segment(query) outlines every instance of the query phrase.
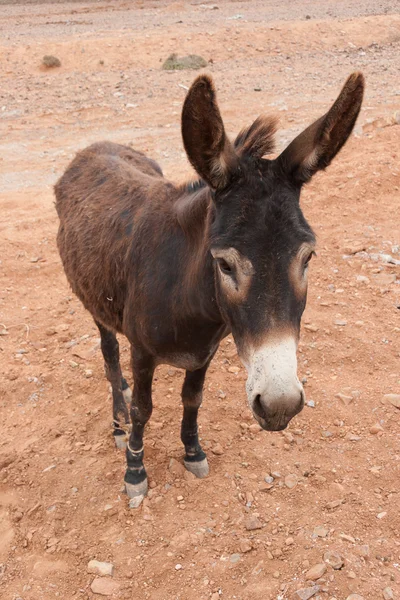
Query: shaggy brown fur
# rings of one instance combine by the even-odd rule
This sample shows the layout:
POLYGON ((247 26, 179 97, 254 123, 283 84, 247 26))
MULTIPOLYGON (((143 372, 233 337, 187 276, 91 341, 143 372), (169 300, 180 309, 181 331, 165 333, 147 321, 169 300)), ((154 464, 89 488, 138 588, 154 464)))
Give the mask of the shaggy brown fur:
MULTIPOLYGON (((134 386, 130 415, 132 426, 127 452, 128 467, 125 478, 129 495, 145 494, 147 482, 143 461, 143 429, 152 412, 151 387, 156 364, 167 363, 187 370, 182 395, 184 409, 181 438, 185 446, 185 466, 200 477, 209 469, 197 435, 197 415, 206 371, 221 339, 232 331, 240 355, 245 356, 248 347, 269 335, 278 335, 282 330, 298 333, 306 298, 306 268, 312 253, 314 236, 300 209, 299 200, 302 182, 329 163, 349 136, 361 106, 363 79, 359 73, 349 78, 338 99, 328 113, 296 138, 276 160, 262 158, 272 150, 276 121, 262 116, 241 132, 233 145, 227 138, 211 79, 203 74, 195 80, 185 100, 182 115, 182 134, 187 156, 202 180, 179 187, 164 179, 160 167, 152 160, 130 148, 108 142, 95 144, 78 153, 55 187, 56 203, 60 224, 57 241, 65 272, 73 290, 94 318, 100 330, 106 372, 113 389, 113 412, 116 440, 122 436, 129 417, 124 398, 128 387, 121 373, 116 332, 123 333, 131 343, 134 386)), ((282 400, 278 411, 268 411, 259 395, 254 400, 254 414, 265 429, 281 429, 302 408, 302 397, 291 407, 282 400)))

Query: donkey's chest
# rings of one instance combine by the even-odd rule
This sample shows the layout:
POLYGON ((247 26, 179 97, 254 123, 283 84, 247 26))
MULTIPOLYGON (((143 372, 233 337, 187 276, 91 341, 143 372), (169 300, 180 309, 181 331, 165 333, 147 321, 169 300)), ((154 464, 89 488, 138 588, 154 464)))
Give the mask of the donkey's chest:
POLYGON ((184 327, 170 327, 166 324, 162 325, 155 325, 147 339, 148 343, 151 340, 153 346, 152 350, 158 364, 168 364, 177 368, 181 368, 189 371, 193 371, 201 368, 206 365, 215 353, 222 338, 229 332, 224 324, 218 325, 213 324, 197 323, 196 325, 188 324, 184 327))

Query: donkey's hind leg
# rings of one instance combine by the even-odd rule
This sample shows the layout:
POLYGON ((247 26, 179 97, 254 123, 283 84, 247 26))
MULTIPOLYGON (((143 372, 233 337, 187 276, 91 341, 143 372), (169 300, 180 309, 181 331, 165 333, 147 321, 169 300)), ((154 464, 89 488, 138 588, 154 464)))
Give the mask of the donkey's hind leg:
POLYGON ((202 449, 198 437, 197 415, 202 401, 202 395, 205 377, 209 365, 209 361, 204 367, 195 371, 186 371, 186 374, 182 390, 183 414, 181 429, 181 439, 185 447, 185 452, 184 463, 185 467, 197 477, 202 478, 206 477, 209 473, 209 469, 206 455, 202 449))
POLYGON ((99 329, 101 338, 101 348, 105 363, 105 373, 112 387, 113 407, 113 434, 117 448, 122 449, 126 449, 126 430, 129 423, 129 412, 125 401, 130 402, 131 396, 131 391, 126 381, 122 375, 119 359, 119 344, 115 334, 96 321, 96 324, 99 329))

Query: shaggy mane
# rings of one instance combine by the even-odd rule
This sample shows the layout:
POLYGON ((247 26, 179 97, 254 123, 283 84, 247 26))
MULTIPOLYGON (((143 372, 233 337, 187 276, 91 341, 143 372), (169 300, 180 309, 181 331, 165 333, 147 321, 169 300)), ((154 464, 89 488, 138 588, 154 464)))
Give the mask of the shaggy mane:
POLYGON ((240 156, 247 155, 259 159, 268 154, 272 153, 275 147, 275 141, 274 137, 277 129, 277 118, 261 115, 254 122, 254 123, 240 132, 237 137, 234 144, 235 148, 240 156))

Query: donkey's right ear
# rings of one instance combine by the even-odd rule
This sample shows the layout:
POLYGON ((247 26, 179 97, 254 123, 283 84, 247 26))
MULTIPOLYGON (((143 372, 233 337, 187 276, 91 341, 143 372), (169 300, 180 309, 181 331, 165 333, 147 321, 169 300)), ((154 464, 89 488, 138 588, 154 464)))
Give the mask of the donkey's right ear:
POLYGON ((234 171, 238 162, 238 158, 231 143, 226 135, 223 123, 216 100, 216 94, 212 79, 206 75, 200 75, 194 82, 189 90, 184 103, 182 113, 182 134, 184 146, 189 160, 199 175, 214 189, 221 189, 228 183, 230 176, 234 171))

